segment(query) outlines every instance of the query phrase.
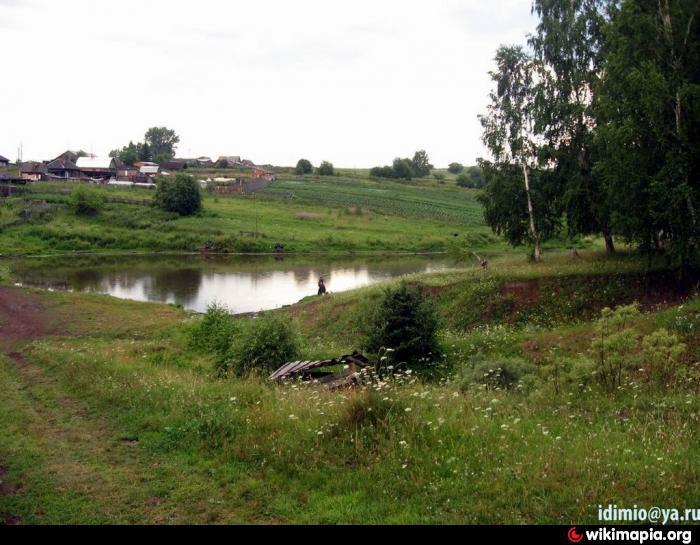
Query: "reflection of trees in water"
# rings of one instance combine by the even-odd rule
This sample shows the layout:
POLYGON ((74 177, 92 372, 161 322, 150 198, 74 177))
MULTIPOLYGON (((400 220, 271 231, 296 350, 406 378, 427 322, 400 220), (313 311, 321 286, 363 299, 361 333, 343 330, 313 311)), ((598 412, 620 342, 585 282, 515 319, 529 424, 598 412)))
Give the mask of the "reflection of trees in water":
POLYGON ((125 297, 157 301, 173 301, 190 308, 206 306, 212 297, 221 297, 236 301, 239 297, 263 301, 270 309, 279 300, 286 303, 292 293, 298 293, 302 296, 315 294, 317 280, 322 274, 330 291, 343 290, 405 274, 458 265, 445 256, 364 256, 358 257, 320 256, 286 257, 281 261, 274 256, 212 256, 205 259, 199 256, 180 256, 104 257, 92 256, 88 258, 65 258, 53 260, 25 260, 10 263, 12 273, 18 280, 29 284, 60 289, 71 288, 82 291, 97 291, 125 297))
POLYGON ((150 278, 151 282, 149 289, 151 298, 154 296, 160 300, 166 300, 170 297, 174 298, 176 302, 185 305, 195 300, 202 284, 203 270, 199 268, 185 268, 181 269, 173 270, 154 271, 150 278))
POLYGON ((297 284, 304 284, 308 282, 316 272, 312 269, 308 268, 294 268, 292 271, 294 279, 297 284))

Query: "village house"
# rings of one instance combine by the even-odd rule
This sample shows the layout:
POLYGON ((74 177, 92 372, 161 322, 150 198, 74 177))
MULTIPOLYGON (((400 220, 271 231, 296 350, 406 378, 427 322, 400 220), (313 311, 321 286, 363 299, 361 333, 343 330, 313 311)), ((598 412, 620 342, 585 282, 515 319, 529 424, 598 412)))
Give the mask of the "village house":
POLYGON ((271 171, 262 167, 257 166, 253 166, 252 169, 253 178, 257 180, 262 180, 270 182, 274 180, 274 172, 271 171))
POLYGON ((174 160, 169 161, 165 161, 159 164, 161 170, 174 171, 179 171, 187 169, 187 163, 184 161, 174 160))
POLYGON ((78 160, 81 155, 87 155, 83 152, 76 152, 69 150, 67 150, 52 160, 54 161, 59 160, 67 160, 75 164, 76 164, 78 160))
POLYGON ((47 176, 49 178, 76 179, 81 177, 81 172, 77 165, 72 161, 68 159, 62 159, 58 158, 46 164, 47 176))
POLYGON ((150 162, 140 162, 136 164, 139 168, 140 175, 151 176, 157 176, 160 170, 160 166, 156 163, 150 162))
POLYGON ((137 167, 124 164, 119 166, 118 167, 116 173, 116 181, 139 182, 148 181, 146 176, 142 175, 137 167))
POLYGON ((47 173, 48 175, 47 167, 44 163, 33 161, 25 162, 20 165, 20 174, 22 179, 32 181, 38 181, 46 178, 47 173))
POLYGON ((94 180, 108 180, 117 176, 117 168, 120 162, 114 158, 104 158, 80 157, 77 161, 77 166, 82 173, 84 175, 94 180))
POLYGON ((5 158, 5 157, 0 155, 0 167, 8 167, 10 163, 9 159, 5 158))
POLYGON ((241 156, 220 156, 217 160, 217 166, 224 166, 227 168, 232 168, 241 164, 241 156))

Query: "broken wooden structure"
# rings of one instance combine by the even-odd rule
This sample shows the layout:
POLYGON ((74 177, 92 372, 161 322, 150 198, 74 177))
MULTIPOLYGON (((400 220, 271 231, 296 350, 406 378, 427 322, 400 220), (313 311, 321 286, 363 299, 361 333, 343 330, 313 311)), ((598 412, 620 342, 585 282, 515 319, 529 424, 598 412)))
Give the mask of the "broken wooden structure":
POLYGON ((358 384, 358 375, 362 369, 371 365, 370 361, 366 357, 354 351, 352 355, 343 356, 337 359, 310 361, 296 361, 286 363, 271 375, 269 379, 280 381, 299 378, 304 381, 313 381, 332 389, 353 386, 358 384), (340 370, 331 368, 342 366, 340 370))

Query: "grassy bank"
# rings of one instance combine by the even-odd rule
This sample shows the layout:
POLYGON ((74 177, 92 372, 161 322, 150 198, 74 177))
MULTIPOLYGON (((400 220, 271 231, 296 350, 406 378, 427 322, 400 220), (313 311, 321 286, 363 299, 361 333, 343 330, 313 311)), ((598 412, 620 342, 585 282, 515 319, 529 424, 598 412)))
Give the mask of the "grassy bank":
MULTIPOLYGON (((437 382, 424 382, 407 373, 351 391, 332 392, 299 386, 275 386, 257 378, 220 380, 212 376, 212 359, 189 349, 187 331, 194 318, 173 307, 121 301, 102 296, 10 289, 4 295, 22 297, 28 313, 43 317, 30 338, 6 339, 0 359, 0 464, 4 469, 0 519, 28 522, 353 522, 596 523, 598 504, 693 506, 699 502, 700 453, 699 348, 695 329, 700 326, 700 301, 689 292, 647 302, 631 327, 641 335, 665 326, 689 345, 682 358, 683 378, 670 390, 654 390, 632 373, 616 393, 606 393, 594 383, 552 379, 551 362, 566 362, 588 351, 598 310, 611 297, 624 304, 644 293, 645 265, 628 256, 609 262, 593 254, 576 261, 564 255, 536 267, 512 259, 492 262, 489 270, 411 277, 436 299, 443 325, 440 333, 453 371, 437 382), (537 367, 534 380, 512 390, 487 388, 467 378, 473 362, 517 357, 537 367), (504 311, 493 302, 505 285, 517 283, 541 286, 504 311), (589 292, 589 301, 566 313, 546 292, 554 284, 565 299, 589 292), (495 285, 484 293, 470 289, 478 275, 495 285), (483 324, 465 319, 475 308, 483 324), (517 312, 527 312, 528 319, 517 320, 517 312)), ((304 357, 336 356, 353 348, 347 315, 356 319, 379 291, 375 288, 309 300, 289 310, 302 332, 304 357)))
MULTIPOLYGON (((476 190, 458 188, 452 180, 443 185, 429 180, 400 183, 389 181, 378 182, 356 172, 330 178, 283 177, 255 196, 217 196, 205 193, 202 212, 195 216, 184 218, 157 210, 150 205, 152 190, 138 188, 128 189, 101 186, 95 187, 106 199, 105 207, 96 217, 79 217, 72 213, 67 205, 70 192, 74 184, 41 182, 29 185, 0 204, 0 252, 4 255, 27 255, 65 252, 150 251, 195 251, 206 244, 218 252, 271 252, 281 243, 287 252, 373 252, 392 251, 415 252, 447 251, 454 248, 503 249, 504 245, 484 224, 476 190)), ((554 241, 553 248, 567 243, 563 241, 554 241)))

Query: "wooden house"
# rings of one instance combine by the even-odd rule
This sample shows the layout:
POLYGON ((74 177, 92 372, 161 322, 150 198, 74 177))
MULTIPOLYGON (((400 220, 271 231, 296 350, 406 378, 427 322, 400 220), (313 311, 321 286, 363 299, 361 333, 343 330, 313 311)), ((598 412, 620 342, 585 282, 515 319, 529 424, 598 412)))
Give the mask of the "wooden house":
POLYGON ((187 169, 187 163, 184 161, 170 160, 172 161, 166 161, 159 164, 161 170, 172 171, 179 171, 187 169))
POLYGON ((40 162, 30 161, 29 162, 25 162, 20 165, 20 174, 22 179, 32 181, 38 181, 46 178, 48 173, 46 164, 40 162))
POLYGON ((0 167, 8 167, 10 163, 9 159, 5 158, 4 156, 0 155, 0 167))
POLYGON ((56 159, 46 164, 47 173, 49 178, 76 179, 81 177, 81 171, 75 163, 68 159, 56 159))
POLYGON ((108 180, 116 177, 117 171, 117 167, 119 163, 115 158, 104 158, 82 157, 77 160, 77 166, 83 175, 94 180, 108 180))

